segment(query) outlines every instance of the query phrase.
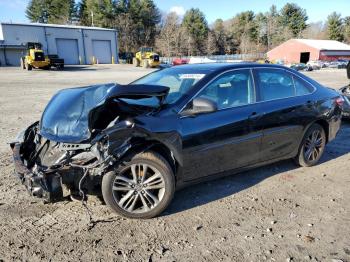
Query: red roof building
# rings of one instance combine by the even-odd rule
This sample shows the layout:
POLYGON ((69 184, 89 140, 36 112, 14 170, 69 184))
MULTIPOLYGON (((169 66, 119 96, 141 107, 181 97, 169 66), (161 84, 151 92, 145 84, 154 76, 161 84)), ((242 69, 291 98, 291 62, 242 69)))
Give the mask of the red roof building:
POLYGON ((292 63, 306 63, 309 61, 321 60, 326 61, 331 61, 341 59, 345 59, 350 60, 350 45, 345 44, 337 41, 331 40, 322 40, 300 39, 291 39, 271 50, 267 54, 268 59, 271 61, 283 60, 285 64, 292 63))

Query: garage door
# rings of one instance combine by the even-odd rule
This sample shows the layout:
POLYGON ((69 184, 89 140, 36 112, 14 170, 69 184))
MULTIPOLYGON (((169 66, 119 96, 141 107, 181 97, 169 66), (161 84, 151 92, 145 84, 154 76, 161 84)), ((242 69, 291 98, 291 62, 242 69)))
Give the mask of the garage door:
POLYGON ((56 38, 57 53, 59 57, 64 59, 66 65, 67 64, 79 64, 79 58, 78 43, 77 39, 64 39, 58 38, 57 40, 56 38))
POLYGON ((93 45, 93 54, 96 60, 99 64, 111 64, 112 60, 111 46, 111 41, 107 40, 94 40, 92 41, 93 45))
MULTIPOLYGON (((8 66, 19 66, 20 64, 20 58, 26 53, 22 50, 14 49, 7 49, 5 50, 6 54, 6 62, 8 66)), ((3 52, 3 50, 0 51, 3 52)))

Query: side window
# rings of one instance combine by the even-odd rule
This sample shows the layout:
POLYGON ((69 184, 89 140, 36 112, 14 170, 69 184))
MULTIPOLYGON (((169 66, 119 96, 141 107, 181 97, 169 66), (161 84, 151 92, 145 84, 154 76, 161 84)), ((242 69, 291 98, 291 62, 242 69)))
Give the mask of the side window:
POLYGON ((260 89, 261 100, 266 101, 284 98, 295 96, 295 89, 292 75, 283 70, 277 69, 256 69, 257 74, 258 82, 260 89))
POLYGON ((255 95, 253 82, 251 73, 249 69, 242 70, 237 70, 226 73, 220 76, 205 88, 197 97, 206 98, 216 102, 219 110, 222 109, 245 105, 255 102, 255 95))
POLYGON ((303 80, 298 77, 293 76, 294 80, 295 87, 296 91, 296 95, 298 96, 305 95, 312 93, 314 90, 314 88, 309 84, 303 80))

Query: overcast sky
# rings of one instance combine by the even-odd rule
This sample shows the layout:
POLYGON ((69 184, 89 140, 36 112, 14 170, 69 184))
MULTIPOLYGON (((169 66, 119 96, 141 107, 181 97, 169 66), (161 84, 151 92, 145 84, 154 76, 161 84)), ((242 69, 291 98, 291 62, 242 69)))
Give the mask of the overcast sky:
MULTIPOLYGON (((183 15, 186 10, 192 7, 198 7, 204 12, 209 23, 212 23, 216 18, 228 19, 232 17, 236 14, 242 11, 251 10, 255 12, 267 11, 272 4, 276 4, 278 8, 281 8, 285 3, 290 2, 296 3, 307 10, 310 22, 324 21, 329 14, 334 11, 341 13, 344 16, 350 16, 350 0, 296 0, 292 1, 284 0, 215 0, 155 0, 159 8, 164 12, 174 11, 181 15, 183 15)), ((0 21, 24 22, 28 22, 25 16, 25 9, 29 0, 0 0, 0 21)))

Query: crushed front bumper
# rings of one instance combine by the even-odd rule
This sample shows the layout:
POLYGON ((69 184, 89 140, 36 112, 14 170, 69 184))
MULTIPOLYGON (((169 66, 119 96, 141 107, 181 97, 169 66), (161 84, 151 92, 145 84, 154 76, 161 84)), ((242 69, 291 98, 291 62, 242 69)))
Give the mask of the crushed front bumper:
POLYGON ((31 196, 42 198, 49 202, 53 202, 61 200, 63 197, 63 192, 62 188, 61 177, 57 174, 53 172, 49 173, 43 173, 41 172, 35 173, 28 169, 23 160, 21 154, 22 143, 16 143, 11 145, 13 153, 13 157, 15 170, 14 173, 20 180, 27 190, 31 196))

